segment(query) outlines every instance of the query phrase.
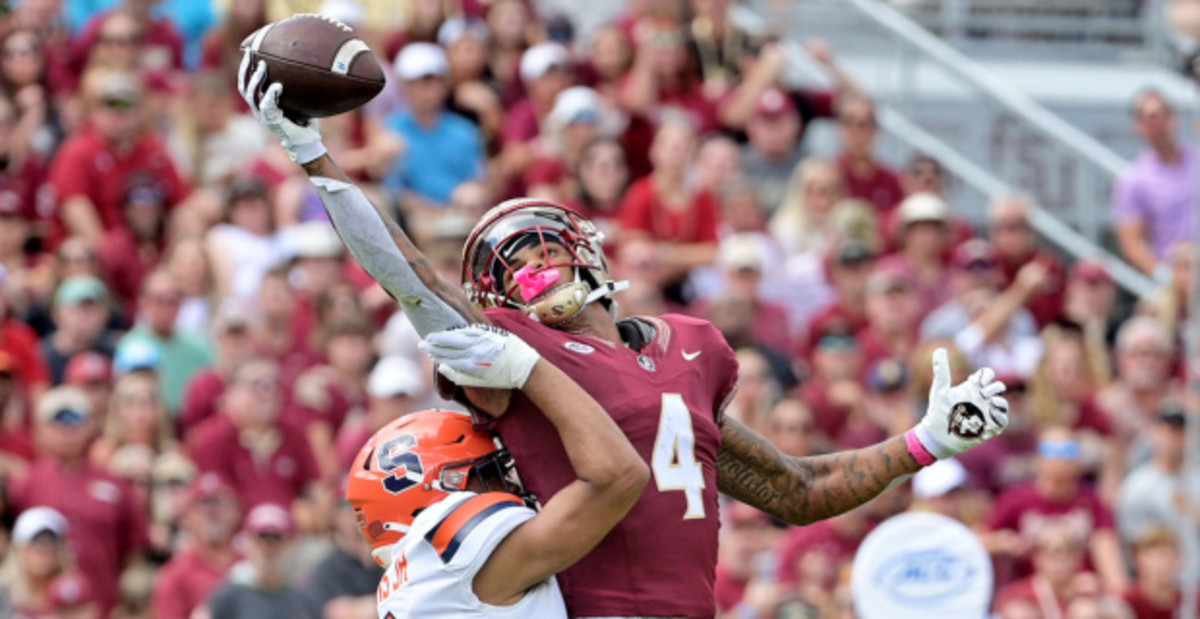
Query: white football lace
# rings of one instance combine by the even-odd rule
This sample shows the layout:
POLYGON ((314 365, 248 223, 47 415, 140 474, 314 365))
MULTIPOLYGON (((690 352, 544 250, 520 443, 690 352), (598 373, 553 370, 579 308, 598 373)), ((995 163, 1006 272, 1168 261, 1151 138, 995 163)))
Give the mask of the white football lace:
POLYGON ((312 17, 320 19, 340 28, 341 29, 346 32, 353 32, 353 29, 348 25, 336 19, 326 15, 317 13, 302 13, 293 15, 294 18, 305 17, 312 17))

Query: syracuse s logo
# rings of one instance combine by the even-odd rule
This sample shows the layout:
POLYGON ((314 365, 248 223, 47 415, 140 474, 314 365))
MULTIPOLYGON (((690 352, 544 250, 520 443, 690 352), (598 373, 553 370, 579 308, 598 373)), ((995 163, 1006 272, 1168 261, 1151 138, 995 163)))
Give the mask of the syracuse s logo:
POLYGON ((416 438, 410 434, 403 434, 389 440, 378 449, 376 457, 380 470, 390 473, 383 481, 383 485, 388 492, 398 494, 422 482, 424 478, 424 469, 419 455, 410 450, 417 445, 416 438))

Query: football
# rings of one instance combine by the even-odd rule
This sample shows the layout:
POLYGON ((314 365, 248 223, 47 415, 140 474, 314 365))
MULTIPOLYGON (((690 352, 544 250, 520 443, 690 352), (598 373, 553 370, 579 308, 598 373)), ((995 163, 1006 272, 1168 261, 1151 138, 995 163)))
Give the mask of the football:
POLYGON ((361 106, 378 94, 385 84, 384 71, 366 43, 356 35, 351 27, 337 20, 319 14, 298 14, 262 27, 244 40, 241 47, 252 53, 250 74, 260 59, 266 63, 266 74, 262 89, 277 81, 283 85, 279 103, 286 116, 293 121, 303 122, 308 119, 337 115, 361 106))

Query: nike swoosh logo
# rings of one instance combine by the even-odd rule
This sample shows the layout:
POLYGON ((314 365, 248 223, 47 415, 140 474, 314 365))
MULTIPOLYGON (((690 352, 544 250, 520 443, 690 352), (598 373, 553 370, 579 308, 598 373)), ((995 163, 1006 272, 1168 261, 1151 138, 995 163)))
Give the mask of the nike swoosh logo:
POLYGON ((680 351, 684 359, 689 362, 700 356, 702 351, 697 351, 690 353, 686 351, 680 351))

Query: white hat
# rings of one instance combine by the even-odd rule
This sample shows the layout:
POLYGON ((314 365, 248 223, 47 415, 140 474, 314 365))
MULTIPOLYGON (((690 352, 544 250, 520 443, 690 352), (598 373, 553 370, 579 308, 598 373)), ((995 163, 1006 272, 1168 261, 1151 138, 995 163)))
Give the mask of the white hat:
POLYGON ((942 198, 934 194, 926 192, 920 192, 911 195, 904 199, 898 207, 901 223, 905 225, 920 221, 936 221, 943 222, 948 219, 950 212, 950 207, 942 198))
POLYGON ((14 544, 23 546, 27 544, 44 531, 48 531, 60 538, 64 537, 68 529, 68 523, 65 517, 58 511, 49 507, 42 506, 28 509, 19 515, 12 532, 12 539, 14 544))
POLYGON ((569 65, 569 54, 565 47, 557 43, 551 42, 542 42, 528 49, 521 58, 520 65, 520 76, 523 82, 528 83, 541 77, 554 67, 565 67, 569 65))
POLYGON ((566 89, 557 95, 554 106, 547 119, 548 124, 556 130, 560 129, 574 122, 585 122, 598 123, 600 119, 600 102, 598 94, 592 89, 585 86, 575 86, 566 89))
POLYGON ((297 258, 340 258, 343 254, 344 248, 340 239, 331 225, 325 222, 315 221, 302 223, 285 229, 285 244, 291 248, 293 256, 297 258))
POLYGON ((735 270, 747 268, 763 271, 766 266, 768 259, 767 253, 762 240, 758 235, 749 233, 741 233, 732 236, 722 241, 719 246, 715 263, 724 269, 735 270))
POLYGON ((939 497, 944 495, 952 490, 962 487, 967 481, 967 473, 964 467, 954 458, 940 460, 918 472, 913 478, 913 492, 915 497, 925 499, 939 497))
POLYGON ((421 375, 421 370, 418 365, 406 357, 397 355, 384 356, 378 361, 368 377, 367 390, 369 397, 380 399, 385 399, 401 395, 413 397, 419 394, 423 386, 421 375))
POLYGON ((72 386, 61 386, 49 390, 43 394, 37 402, 36 411, 36 417, 43 422, 50 422, 66 425, 78 425, 90 418, 93 412, 90 399, 80 388, 72 386))
POLYGON ((361 27, 365 21, 365 12, 361 3, 357 0, 324 0, 320 6, 317 12, 322 15, 332 18, 355 28, 361 27))
POLYGON ((409 81, 431 76, 445 76, 448 70, 448 60, 442 48, 435 44, 422 42, 415 42, 405 46, 396 57, 394 64, 394 69, 398 77, 403 80, 409 81))

